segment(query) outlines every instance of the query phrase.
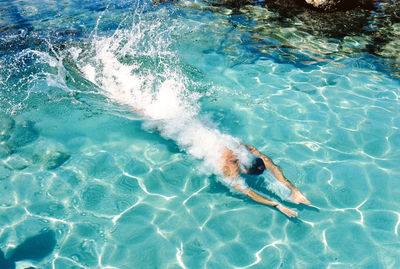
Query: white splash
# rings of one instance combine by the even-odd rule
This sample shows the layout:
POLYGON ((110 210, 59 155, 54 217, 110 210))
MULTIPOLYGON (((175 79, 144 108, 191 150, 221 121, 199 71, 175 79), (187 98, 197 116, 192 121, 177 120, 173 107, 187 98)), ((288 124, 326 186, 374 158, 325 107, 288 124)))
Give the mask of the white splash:
POLYGON ((76 62, 87 79, 96 84, 112 102, 117 102, 130 107, 133 112, 142 116, 145 128, 156 129, 163 136, 173 140, 184 150, 196 158, 204 160, 207 170, 211 173, 221 174, 220 164, 221 160, 221 155, 225 148, 230 148, 239 156, 245 156, 247 151, 242 147, 237 139, 212 127, 213 124, 206 121, 199 115, 200 107, 198 99, 202 96, 197 92, 189 90, 193 82, 185 75, 179 67, 179 60, 170 48, 169 35, 174 29, 166 27, 166 22, 158 18, 153 20, 145 19, 133 24, 129 29, 118 29, 109 37, 94 36, 90 51, 81 55, 84 57, 77 56, 78 50, 73 50, 75 59, 83 59, 76 62))

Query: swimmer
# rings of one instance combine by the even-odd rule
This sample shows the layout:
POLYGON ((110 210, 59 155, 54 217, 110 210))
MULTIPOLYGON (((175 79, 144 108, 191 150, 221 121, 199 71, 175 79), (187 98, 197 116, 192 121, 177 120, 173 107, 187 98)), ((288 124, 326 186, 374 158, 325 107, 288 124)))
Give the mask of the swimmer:
POLYGON ((284 177, 280 168, 274 164, 272 160, 251 146, 243 145, 246 149, 254 155, 254 158, 250 167, 244 167, 240 162, 238 158, 232 150, 226 148, 222 154, 222 160, 220 164, 223 174, 223 176, 231 181, 231 185, 238 191, 247 195, 254 201, 274 207, 290 218, 297 217, 297 212, 286 207, 277 202, 267 199, 249 188, 241 177, 241 175, 261 175, 266 169, 280 182, 289 188, 291 192, 290 200, 297 204, 301 203, 307 205, 311 204, 303 194, 292 184, 284 177))

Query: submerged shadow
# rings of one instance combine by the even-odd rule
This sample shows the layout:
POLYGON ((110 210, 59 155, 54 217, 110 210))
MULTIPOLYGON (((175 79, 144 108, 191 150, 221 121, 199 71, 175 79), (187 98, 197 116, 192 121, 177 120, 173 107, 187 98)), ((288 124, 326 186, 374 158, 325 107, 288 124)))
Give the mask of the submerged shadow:
POLYGON ((15 262, 26 260, 40 261, 51 253, 54 249, 56 244, 55 233, 53 230, 47 230, 37 235, 28 238, 14 249, 10 251, 9 255, 5 256, 3 252, 0 249, 0 269, 12 269, 16 268, 15 262))
MULTIPOLYGON (((320 210, 316 207, 312 205, 296 204, 292 202, 283 199, 278 195, 272 191, 267 188, 263 178, 262 177, 253 179, 245 178, 247 186, 253 190, 271 200, 274 200, 285 206, 296 210, 297 211, 301 211, 306 210, 310 211, 319 212, 320 210)), ((212 176, 215 178, 211 181, 210 188, 210 192, 228 193, 229 189, 220 182, 216 180, 216 176, 212 176)), ((242 195, 238 193, 232 193, 231 191, 230 195, 239 199, 243 199, 242 195)), ((304 222, 298 218, 292 218, 286 217, 291 221, 298 223, 304 222)), ((249 196, 244 199, 249 202, 252 202, 256 204, 260 204, 251 199, 249 196)), ((279 210, 273 207, 269 207, 273 210, 280 212, 279 210)))

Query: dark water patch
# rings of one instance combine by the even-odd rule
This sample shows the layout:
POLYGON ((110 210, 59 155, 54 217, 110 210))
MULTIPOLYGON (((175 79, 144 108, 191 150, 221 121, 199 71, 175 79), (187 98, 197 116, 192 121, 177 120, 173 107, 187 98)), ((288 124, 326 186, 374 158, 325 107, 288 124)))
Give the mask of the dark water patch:
POLYGON ((56 243, 55 232, 51 230, 43 232, 38 235, 31 237, 27 238, 24 242, 17 246, 12 252, 9 259, 14 261, 29 260, 39 261, 50 254, 54 250, 56 243))
MULTIPOLYGON (((231 24, 233 28, 240 29, 243 33, 243 47, 253 53, 247 53, 254 58, 254 51, 258 50, 263 56, 272 58, 279 62, 291 62, 302 68, 307 68, 309 64, 316 61, 320 64, 328 61, 332 58, 362 53, 368 53, 381 58, 371 64, 383 66, 383 72, 400 77, 400 55, 400 1, 382 0, 341 1, 342 8, 336 8, 327 12, 311 8, 302 0, 240 1, 210 0, 202 1, 202 5, 179 4, 183 7, 211 11, 222 16, 224 25, 231 24), (312 60, 298 61, 292 51, 300 51, 310 56, 314 56, 312 60), (287 54, 281 51, 286 49, 292 50, 287 54), (302 61, 306 63, 301 66, 302 61)), ((243 50, 233 48, 227 43, 221 46, 220 51, 227 50, 235 60, 239 59, 251 61, 243 50)))
POLYGON ((4 254, 0 249, 0 268, 5 269, 10 269, 15 268, 15 263, 11 261, 5 259, 4 254))
POLYGON ((260 3, 262 1, 243 0, 207 0, 203 2, 207 5, 215 7, 222 7, 227 8, 232 10, 234 12, 231 14, 240 14, 239 8, 242 7, 242 6, 250 4, 260 3))
POLYGON ((92 12, 100 12, 108 10, 121 10, 119 9, 132 11, 135 5, 144 5, 148 2, 141 0, 133 2, 128 0, 120 1, 116 0, 112 1, 94 0, 89 1, 74 0, 70 1, 67 2, 71 2, 75 9, 85 9, 92 12))
POLYGON ((23 29, 27 31, 30 31, 34 29, 34 28, 29 21, 21 15, 15 3, 17 1, 9 1, 3 2, 4 1, 0 2, 0 13, 2 16, 2 20, 0 26, 0 32, 3 32, 12 30, 17 31, 23 29))
MULTIPOLYGON (((299 31, 323 37, 340 38, 351 35, 359 35, 368 32, 363 26, 369 25, 370 17, 371 5, 359 5, 350 10, 340 10, 328 13, 323 13, 316 10, 310 9, 304 5, 299 4, 300 1, 264 1, 262 7, 273 13, 274 15, 267 18, 263 18, 249 12, 246 12, 250 17, 258 22, 258 31, 262 29, 262 25, 263 21, 268 20, 268 22, 273 24, 277 27, 294 27, 299 31)), ((247 9, 241 9, 244 11, 247 9)))
POLYGON ((304 0, 296 0, 294 1, 300 5, 301 5, 308 8, 317 10, 321 12, 330 12, 340 10, 351 10, 358 7, 371 8, 373 8, 374 2, 374 0, 355 0, 351 1, 341 0, 333 0, 327 1, 320 3, 322 1, 317 1, 315 0, 308 3, 304 0))
POLYGON ((29 237, 14 249, 8 252, 6 258, 3 253, 0 249, 0 268, 5 269, 12 269, 16 268, 15 262, 26 260, 40 261, 50 254, 51 254, 55 247, 57 242, 55 236, 55 232, 51 230, 47 230, 35 236, 29 237))

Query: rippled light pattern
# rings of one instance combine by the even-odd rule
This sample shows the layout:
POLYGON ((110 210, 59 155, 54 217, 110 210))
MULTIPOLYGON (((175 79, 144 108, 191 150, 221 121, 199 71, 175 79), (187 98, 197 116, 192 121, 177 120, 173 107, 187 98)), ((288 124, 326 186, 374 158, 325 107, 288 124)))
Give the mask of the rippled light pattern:
MULTIPOLYGON (((287 28, 265 29, 246 16, 229 12, 212 12, 201 3, 185 2, 174 4, 122 1, 9 1, 0 3, 0 212, 0 248, 6 255, 27 238, 48 230, 55 231, 56 247, 50 254, 41 260, 25 259, 17 262, 17 268, 56 268, 400 268, 400 188, 398 182, 400 174, 400 126, 399 79, 385 68, 386 60, 357 51, 357 38, 339 40, 319 38, 287 28), (284 173, 312 202, 312 207, 284 204, 299 212, 299 219, 290 220, 276 210, 256 203, 226 187, 216 164, 221 148, 238 141, 252 145, 269 156, 283 169, 284 173), (331 54, 320 52, 344 45, 348 49, 331 54), (299 46, 280 46, 287 41, 299 46)), ((247 6, 242 9, 254 9, 267 20, 275 15, 263 8, 247 6)))

